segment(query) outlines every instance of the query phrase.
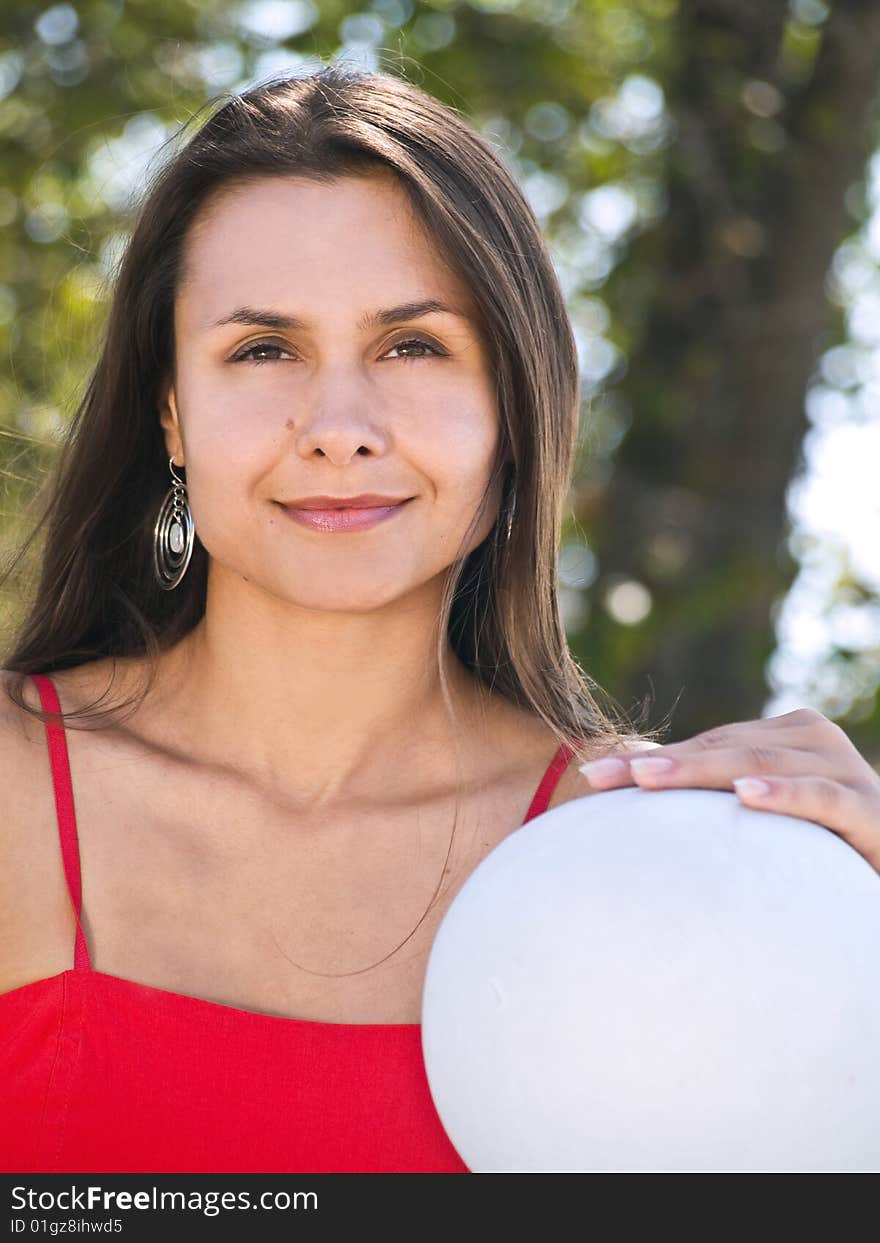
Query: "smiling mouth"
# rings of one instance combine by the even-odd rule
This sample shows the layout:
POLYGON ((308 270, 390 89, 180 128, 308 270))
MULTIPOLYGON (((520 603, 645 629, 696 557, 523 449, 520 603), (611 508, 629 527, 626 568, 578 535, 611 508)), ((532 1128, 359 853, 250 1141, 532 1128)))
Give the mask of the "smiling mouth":
POLYGON ((379 524, 404 509, 413 497, 391 505, 381 506, 313 509, 281 505, 282 510, 295 522, 310 529, 329 533, 366 530, 379 524))

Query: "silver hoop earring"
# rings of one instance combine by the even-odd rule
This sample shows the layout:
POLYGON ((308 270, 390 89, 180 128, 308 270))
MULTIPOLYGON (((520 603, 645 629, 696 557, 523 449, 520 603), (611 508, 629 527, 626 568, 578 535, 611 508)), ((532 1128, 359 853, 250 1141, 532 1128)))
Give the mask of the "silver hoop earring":
POLYGON ((183 578, 189 564, 193 548, 195 535, 192 515, 188 502, 185 483, 176 475, 172 458, 168 460, 173 482, 161 506, 154 530, 154 570, 160 586, 167 591, 177 587, 183 578))

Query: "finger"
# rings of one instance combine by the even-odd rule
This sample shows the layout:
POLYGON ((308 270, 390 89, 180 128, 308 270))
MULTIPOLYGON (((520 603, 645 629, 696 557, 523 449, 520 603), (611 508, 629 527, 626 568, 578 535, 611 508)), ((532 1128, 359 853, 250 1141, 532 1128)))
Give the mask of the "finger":
POLYGON ((629 769, 629 758, 624 754, 611 754, 600 759, 589 762, 579 766, 578 771, 583 774, 590 786, 594 789, 608 790, 620 786, 630 786, 635 784, 629 769))
POLYGON ((742 745, 744 740, 759 739, 773 739, 766 745, 783 746, 810 751, 819 745, 827 751, 835 741, 849 743, 846 734, 833 722, 814 709, 806 708, 796 710, 779 716, 726 724, 711 728, 682 741, 665 745, 662 750, 674 756, 682 753, 712 751, 731 748, 742 745))
POLYGON ((773 746, 763 741, 772 737, 765 732, 757 735, 753 730, 747 745, 724 749, 658 747, 646 755, 631 756, 625 765, 609 766, 607 758, 580 768, 593 787, 605 789, 634 784, 647 788, 683 788, 730 789, 734 778, 746 774, 758 776, 768 773, 784 776, 840 776, 841 768, 835 757, 829 757, 826 749, 800 749, 787 745, 781 745, 777 735, 773 735, 773 746))
POLYGON ((841 727, 814 708, 800 708, 779 716, 750 721, 727 724, 712 728, 673 746, 695 747, 700 750, 710 750, 738 745, 746 738, 773 739, 768 745, 784 746, 794 749, 844 752, 852 750, 852 743, 841 727))
MULTIPOLYGON (((579 767, 593 788, 604 790, 636 784, 629 766, 646 749, 658 758, 678 759, 684 756, 700 755, 731 749, 744 740, 772 738, 775 748, 784 744, 789 748, 802 750, 809 756, 818 750, 824 753, 834 750, 852 750, 852 744, 841 728, 812 707, 797 709, 779 716, 721 725, 676 743, 662 744, 639 740, 606 752, 601 758, 579 767)), ((815 770, 812 762, 806 771, 815 770)))
POLYGON ((772 731, 775 746, 781 745, 782 734, 788 747, 810 751, 817 747, 817 734, 821 729, 822 749, 827 751, 836 740, 845 746, 850 741, 840 728, 817 710, 808 707, 796 709, 778 716, 730 723, 708 730, 679 742, 664 744, 641 740, 608 751, 599 759, 578 767, 591 784, 603 789, 634 784, 629 769, 631 761, 646 750, 673 758, 691 754, 730 748, 740 743, 744 737, 768 737, 772 731))
POLYGON ((743 804, 752 808, 790 815, 815 823, 834 832, 862 855, 880 873, 880 799, 877 795, 825 777, 812 776, 786 777, 770 775, 758 779, 750 777, 734 779, 733 788, 743 804), (763 793, 755 787, 762 785, 768 788, 763 793))

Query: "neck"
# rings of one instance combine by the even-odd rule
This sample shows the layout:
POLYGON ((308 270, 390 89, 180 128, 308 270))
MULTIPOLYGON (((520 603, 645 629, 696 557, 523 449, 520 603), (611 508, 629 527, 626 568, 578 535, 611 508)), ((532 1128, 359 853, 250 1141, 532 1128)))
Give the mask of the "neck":
MULTIPOLYGON (((441 785, 456 780, 454 738, 437 667, 436 642, 441 586, 439 579, 418 594, 369 611, 331 613, 299 608, 245 584, 216 576, 210 581, 205 615, 195 629, 162 659, 156 701, 157 717, 172 734, 168 741, 204 761, 231 768, 315 812, 345 802, 393 799, 396 789, 416 776, 421 783, 441 785)), ((466 736, 484 720, 485 692, 445 641, 446 673, 457 724, 466 736)))

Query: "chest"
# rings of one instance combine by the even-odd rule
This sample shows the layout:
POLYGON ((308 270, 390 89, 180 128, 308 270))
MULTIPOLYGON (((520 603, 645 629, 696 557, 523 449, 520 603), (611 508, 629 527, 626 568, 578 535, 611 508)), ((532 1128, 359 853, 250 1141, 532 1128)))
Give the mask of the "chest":
POLYGON ((160 761, 123 764, 80 749, 76 798, 83 888, 83 924, 94 970, 180 993, 266 1014, 342 1023, 414 1023, 419 1021, 423 982, 431 943, 448 905, 480 860, 523 821, 547 759, 539 753, 525 771, 472 789, 457 800, 453 790, 411 804, 338 808, 322 817, 298 812, 224 774, 182 772, 160 761))

